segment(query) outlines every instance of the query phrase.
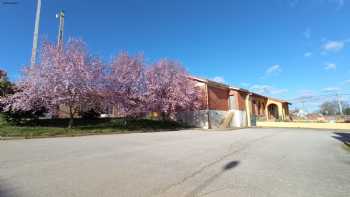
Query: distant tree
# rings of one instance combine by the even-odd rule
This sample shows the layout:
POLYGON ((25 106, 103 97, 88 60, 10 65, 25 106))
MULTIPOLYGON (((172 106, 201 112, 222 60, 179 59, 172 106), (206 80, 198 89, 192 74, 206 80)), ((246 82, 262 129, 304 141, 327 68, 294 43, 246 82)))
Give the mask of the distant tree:
POLYGON ((160 112, 164 120, 165 119, 174 118, 176 112, 181 111, 185 111, 197 109, 201 106, 201 93, 199 89, 195 86, 195 82, 187 77, 190 77, 185 70, 179 63, 172 61, 163 59, 157 62, 148 69, 146 73, 147 81, 147 86, 148 90, 147 94, 147 106, 149 111, 160 112))
MULTIPOLYGON (((320 113, 322 113, 324 115, 336 115, 340 113, 339 110, 339 108, 338 101, 334 100, 335 101, 327 101, 323 102, 320 106, 320 113)), ((347 102, 343 101, 341 101, 341 103, 343 110, 344 115, 345 113, 345 109, 349 106, 347 102)))
POLYGON ((130 56, 126 53, 121 53, 115 57, 108 67, 109 75, 107 75, 106 84, 107 88, 105 92, 109 103, 115 106, 118 106, 119 113, 120 113, 126 116, 136 116, 145 111, 145 97, 147 93, 146 81, 145 74, 145 66, 143 56, 139 55, 135 56, 130 56))
POLYGON ((70 39, 64 48, 58 48, 54 45, 48 42, 44 42, 41 52, 41 62, 31 67, 26 67, 22 80, 17 84, 21 91, 8 98, 8 109, 28 111, 37 108, 45 107, 52 113, 56 113, 59 106, 63 105, 67 107, 70 119, 68 127, 72 127, 73 123, 74 117, 79 111, 82 106, 86 107, 98 105, 100 100, 99 87, 101 87, 103 73, 101 60, 88 54, 85 44, 81 40, 70 39))
POLYGON ((14 92, 14 84, 11 83, 8 78, 7 75, 6 71, 2 70, 0 70, 0 97, 4 97, 9 94, 13 94, 14 92))
POLYGON ((350 115, 350 108, 348 107, 349 108, 345 108, 343 113, 345 114, 343 115, 350 115))
POLYGON ((336 115, 336 114, 338 111, 338 106, 336 102, 334 101, 327 101, 323 103, 322 103, 320 107, 320 113, 322 113, 324 115, 336 115))

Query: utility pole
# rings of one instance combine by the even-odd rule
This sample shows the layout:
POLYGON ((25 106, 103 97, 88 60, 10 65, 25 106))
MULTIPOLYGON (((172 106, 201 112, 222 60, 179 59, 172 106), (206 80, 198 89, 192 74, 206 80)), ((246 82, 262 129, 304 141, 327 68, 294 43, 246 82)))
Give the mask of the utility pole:
POLYGON ((336 93, 337 100, 338 104, 339 110, 340 115, 344 115, 343 114, 342 106, 339 93, 336 93))
POLYGON ((31 58, 31 66, 34 66, 36 62, 36 57, 38 42, 38 38, 39 28, 40 18, 41 4, 41 0, 37 0, 37 6, 36 10, 35 23, 33 39, 32 55, 31 58))
POLYGON ((306 114, 305 104, 305 100, 303 99, 301 101, 302 105, 302 109, 306 114))
POLYGON ((64 11, 60 11, 57 15, 56 13, 56 18, 59 18, 59 28, 58 33, 57 44, 57 48, 59 48, 60 49, 63 45, 63 41, 64 25, 64 11))

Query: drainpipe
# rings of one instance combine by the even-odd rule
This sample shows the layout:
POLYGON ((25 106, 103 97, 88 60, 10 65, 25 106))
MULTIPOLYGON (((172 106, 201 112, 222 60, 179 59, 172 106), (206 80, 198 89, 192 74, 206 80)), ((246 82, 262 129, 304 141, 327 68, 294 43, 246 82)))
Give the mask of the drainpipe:
POLYGON ((245 100, 246 112, 247 122, 247 126, 250 127, 251 127, 251 110, 250 95, 252 94, 248 93, 245 100))
POLYGON ((205 87, 206 89, 206 101, 207 111, 208 125, 208 129, 211 129, 210 117, 209 106, 209 94, 208 89, 208 85, 207 82, 205 87))

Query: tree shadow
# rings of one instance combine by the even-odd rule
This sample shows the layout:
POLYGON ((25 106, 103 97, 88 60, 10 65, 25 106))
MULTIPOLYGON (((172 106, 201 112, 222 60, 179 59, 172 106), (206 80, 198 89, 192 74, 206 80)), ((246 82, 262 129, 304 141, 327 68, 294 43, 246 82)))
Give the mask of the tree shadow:
POLYGON ((346 145, 346 146, 350 147, 350 133, 345 133, 335 132, 334 134, 336 135, 332 136, 334 138, 340 141, 346 145))
POLYGON ((186 197, 189 197, 196 196, 202 191, 206 188, 217 179, 223 175, 224 173, 225 172, 231 170, 239 165, 241 163, 238 161, 230 161, 222 167, 221 171, 215 174, 206 180, 201 183, 203 184, 201 184, 193 190, 186 195, 186 197))

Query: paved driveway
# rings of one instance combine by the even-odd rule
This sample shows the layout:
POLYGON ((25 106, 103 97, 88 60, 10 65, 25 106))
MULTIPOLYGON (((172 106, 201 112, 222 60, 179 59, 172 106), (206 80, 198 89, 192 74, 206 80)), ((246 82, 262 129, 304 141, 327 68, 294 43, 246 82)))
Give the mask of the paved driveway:
POLYGON ((192 131, 185 131, 137 134, 113 135, 44 139, 0 141, 0 197, 22 196, 37 197, 58 196, 62 197, 79 196, 84 197, 113 196, 172 196, 176 197, 183 196, 215 196, 224 197, 241 196, 274 196, 278 197, 289 196, 315 196, 344 197, 350 195, 350 153, 343 148, 341 142, 333 137, 344 138, 345 134, 341 136, 329 131, 325 131, 294 129, 241 129, 243 130, 210 132, 192 131))

